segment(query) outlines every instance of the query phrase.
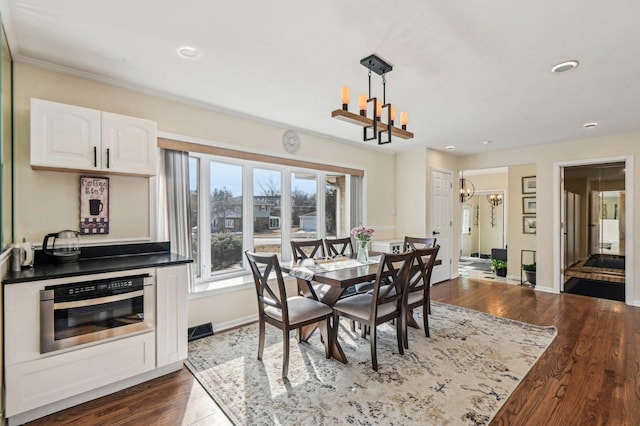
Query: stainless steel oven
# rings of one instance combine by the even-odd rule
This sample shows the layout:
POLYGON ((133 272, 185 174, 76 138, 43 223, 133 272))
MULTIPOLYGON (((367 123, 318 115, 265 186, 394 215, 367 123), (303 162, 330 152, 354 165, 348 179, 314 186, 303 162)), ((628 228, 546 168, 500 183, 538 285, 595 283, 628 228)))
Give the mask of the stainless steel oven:
POLYGON ((51 286, 40 291, 40 333, 41 339, 40 352, 45 353, 86 343, 131 334, 137 334, 154 329, 154 278, 146 274, 51 286))

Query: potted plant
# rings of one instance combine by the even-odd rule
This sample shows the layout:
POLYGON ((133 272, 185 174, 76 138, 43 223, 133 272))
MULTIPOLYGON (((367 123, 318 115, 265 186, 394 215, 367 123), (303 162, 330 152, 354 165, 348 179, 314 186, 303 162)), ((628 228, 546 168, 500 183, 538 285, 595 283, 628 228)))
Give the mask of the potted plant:
POLYGON ((533 285, 536 285, 536 264, 535 262, 531 264, 523 264, 522 267, 525 273, 526 280, 533 285))
POLYGON ((496 275, 502 277, 506 277, 507 271, 507 262, 503 260, 496 259, 492 259, 491 264, 491 268, 495 271, 496 275))

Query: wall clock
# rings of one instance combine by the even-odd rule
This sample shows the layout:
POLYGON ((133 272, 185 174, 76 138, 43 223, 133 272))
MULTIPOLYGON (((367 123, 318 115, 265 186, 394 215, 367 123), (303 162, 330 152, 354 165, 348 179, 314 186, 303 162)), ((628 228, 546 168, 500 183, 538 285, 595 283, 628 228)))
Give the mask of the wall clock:
POLYGON ((283 133, 282 143, 285 150, 289 153, 293 153, 297 152, 301 144, 299 136, 293 130, 288 130, 283 133))

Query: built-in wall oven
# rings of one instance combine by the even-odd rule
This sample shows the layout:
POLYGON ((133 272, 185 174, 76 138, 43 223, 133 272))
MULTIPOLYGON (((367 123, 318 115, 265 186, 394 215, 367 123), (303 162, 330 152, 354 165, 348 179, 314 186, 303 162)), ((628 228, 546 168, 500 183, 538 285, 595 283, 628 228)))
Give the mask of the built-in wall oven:
POLYGON ((154 330, 154 278, 148 274, 144 274, 68 284, 49 286, 40 291, 40 352, 44 353, 119 336, 131 335, 154 330))

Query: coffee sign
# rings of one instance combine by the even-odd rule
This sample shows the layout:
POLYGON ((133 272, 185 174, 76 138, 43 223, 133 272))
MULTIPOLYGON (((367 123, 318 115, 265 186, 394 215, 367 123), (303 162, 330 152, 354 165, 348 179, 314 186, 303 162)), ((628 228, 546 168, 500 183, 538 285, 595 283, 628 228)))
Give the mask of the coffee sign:
POLYGON ((109 234, 109 218, 108 214, 109 210, 108 200, 109 190, 109 179, 104 177, 80 176, 80 234, 109 234))

